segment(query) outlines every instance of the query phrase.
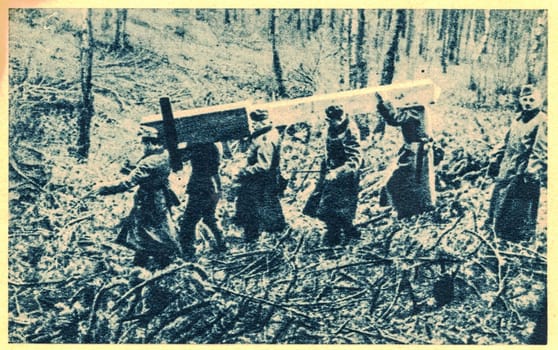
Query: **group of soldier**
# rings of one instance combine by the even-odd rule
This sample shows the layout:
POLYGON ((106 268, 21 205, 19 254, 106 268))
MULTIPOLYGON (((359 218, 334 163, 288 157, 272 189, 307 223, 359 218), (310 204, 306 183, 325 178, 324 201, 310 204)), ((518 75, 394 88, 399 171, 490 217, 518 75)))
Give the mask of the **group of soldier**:
MULTIPOLYGON (((222 192, 220 174, 220 150, 215 143, 189 145, 182 150, 183 161, 189 161, 192 169, 187 188, 188 202, 176 229, 171 216, 171 207, 180 203, 169 184, 170 167, 168 154, 157 129, 141 126, 140 134, 145 154, 124 178, 111 183, 100 183, 92 189, 96 194, 105 195, 127 191, 137 187, 133 209, 123 221, 116 242, 135 250, 134 263, 143 268, 162 268, 168 265, 177 253, 189 261, 195 256, 196 225, 202 220, 214 235, 214 250, 221 253, 227 250, 224 235, 214 214, 222 192)), ((542 100, 540 93, 533 85, 521 87, 518 99, 520 110, 512 122, 504 141, 494 154, 489 169, 496 179, 485 227, 500 237, 511 240, 527 239, 535 233, 540 189, 546 178, 546 114, 541 110, 542 100)), ((325 223, 326 229, 323 240, 325 245, 336 246, 361 237, 353 223, 358 203, 360 170, 363 159, 359 129, 356 124, 340 105, 331 105, 324 110, 327 126, 325 154, 318 181, 303 210, 304 214, 317 218, 325 223)), ((281 193, 280 150, 281 136, 270 120, 266 110, 255 110, 249 114, 253 132, 249 137, 246 152, 246 166, 234 171, 232 177, 239 185, 234 223, 244 230, 245 242, 254 242, 263 231, 272 233, 284 230, 287 225, 280 202, 281 193)), ((401 219, 436 208, 436 198, 434 183, 433 141, 425 122, 428 111, 423 105, 397 108, 377 94, 375 103, 378 113, 388 125, 400 127, 404 141, 381 193, 383 205, 390 205, 401 219)))

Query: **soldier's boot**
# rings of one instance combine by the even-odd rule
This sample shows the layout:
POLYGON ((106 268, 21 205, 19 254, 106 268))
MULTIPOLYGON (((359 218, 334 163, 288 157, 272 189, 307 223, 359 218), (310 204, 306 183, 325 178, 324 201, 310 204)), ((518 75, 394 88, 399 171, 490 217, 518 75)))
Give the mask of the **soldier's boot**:
POLYGON ((257 222, 256 223, 251 222, 244 225, 244 239, 246 243, 250 243, 258 240, 260 233, 257 222))
POLYGON ((215 220, 204 220, 204 221, 207 226, 211 231, 214 237, 215 244, 214 249, 214 251, 218 253, 225 252, 226 250, 226 246, 224 238, 224 235, 222 231, 218 226, 215 220))
POLYGON ((345 238, 347 242, 353 239, 354 240, 360 240, 361 238, 361 233, 352 225, 348 225, 348 226, 344 228, 345 238))
POLYGON ((341 244, 341 230, 338 225, 334 224, 326 224, 326 230, 323 241, 324 245, 331 247, 333 247, 341 244))
POLYGON ((183 260, 189 261, 193 260, 195 256, 195 247, 194 247, 196 223, 187 221, 188 220, 182 220, 178 237, 178 239, 182 253, 183 260))

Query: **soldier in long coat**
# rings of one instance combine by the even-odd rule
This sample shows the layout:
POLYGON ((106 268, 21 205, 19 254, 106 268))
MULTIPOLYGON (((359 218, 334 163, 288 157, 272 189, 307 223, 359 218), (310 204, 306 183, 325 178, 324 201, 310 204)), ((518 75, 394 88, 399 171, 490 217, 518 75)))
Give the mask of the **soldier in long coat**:
POLYGON ((212 143, 188 145, 183 151, 183 160, 189 160, 191 165, 191 175, 186 190, 188 194, 188 202, 185 210, 180 220, 179 240, 183 251, 186 256, 192 256, 194 252, 193 245, 195 237, 195 230, 198 223, 203 220, 214 236, 215 250, 219 252, 225 251, 225 244, 222 231, 218 225, 215 215, 216 208, 220 197, 221 189, 221 182, 219 174, 219 169, 221 153, 216 143, 212 143))
POLYGON ((281 231, 285 228, 286 224, 280 201, 280 193, 278 183, 280 172, 279 164, 280 160, 280 136, 277 130, 273 126, 268 116, 268 112, 264 110, 254 110, 250 115, 254 131, 250 136, 247 151, 247 166, 238 171, 237 180, 240 186, 236 203, 236 211, 235 222, 244 229, 244 237, 247 242, 256 240, 263 231, 271 233, 281 231))
POLYGON ((519 95, 520 113, 513 118, 509 129, 502 144, 496 148, 491 161, 491 168, 497 174, 491 200, 486 226, 493 226, 495 232, 499 237, 513 241, 518 241, 528 238, 535 234, 541 184, 545 184, 547 167, 547 115, 541 109, 542 99, 539 91, 533 85, 527 85, 522 87, 519 95))
POLYGON ((360 171, 362 160, 359 130, 355 122, 349 119, 347 115, 339 105, 328 106, 325 112, 328 125, 326 144, 326 157, 322 163, 321 174, 315 189, 305 207, 303 212, 308 215, 317 217, 326 224, 326 233, 324 237, 324 244, 331 246, 337 245, 352 238, 359 238, 360 234, 353 225, 358 202, 360 171))
POLYGON ((377 103, 377 110, 389 126, 401 127, 404 143, 398 153, 397 163, 392 165, 392 172, 388 174, 388 179, 384 188, 389 202, 397 212, 400 219, 425 212, 434 208, 436 200, 432 144, 432 138, 429 131, 426 108, 421 105, 395 109, 390 102, 384 100, 380 95, 376 93, 377 103))
POLYGON ((125 178, 109 183, 102 183, 95 186, 93 192, 102 195, 106 195, 124 192, 136 188, 133 207, 127 218, 121 222, 121 229, 115 242, 135 250, 134 265, 146 268, 163 268, 171 262, 172 256, 180 252, 176 240, 176 235, 171 216, 170 208, 174 205, 178 204, 178 200, 170 188, 168 178, 170 173, 169 156, 167 151, 163 147, 156 128, 142 127, 140 134, 144 148, 144 154, 132 171, 125 178), (149 263, 149 257, 153 257, 153 264, 149 263))

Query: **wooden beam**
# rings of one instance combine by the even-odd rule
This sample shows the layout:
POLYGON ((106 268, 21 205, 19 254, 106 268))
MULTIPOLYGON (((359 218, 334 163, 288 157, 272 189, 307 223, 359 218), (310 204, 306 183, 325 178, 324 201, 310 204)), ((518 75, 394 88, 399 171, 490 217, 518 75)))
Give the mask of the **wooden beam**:
POLYGON ((170 102, 170 99, 167 97, 161 97, 160 100, 160 106, 162 114, 163 122, 163 133, 165 141, 169 154, 171 166, 174 171, 179 171, 182 167, 181 160, 178 152, 177 145, 177 132, 170 102))
MULTIPOLYGON (((176 131, 176 138, 175 142, 202 143, 224 141, 234 139, 238 139, 250 135, 247 110, 249 102, 243 102, 231 104, 221 105, 174 112, 174 123, 176 131)), ((141 122, 142 124, 154 127, 164 134, 163 121, 161 114, 155 114, 143 118, 141 122)))
MULTIPOLYGON (((321 120, 325 115, 325 110, 329 105, 336 104, 342 105, 345 111, 350 115, 376 113, 376 103, 375 92, 379 93, 387 100, 391 101, 396 108, 400 108, 416 105, 427 105, 435 102, 439 95, 439 89, 431 80, 426 79, 334 93, 318 95, 302 98, 257 104, 252 104, 247 101, 238 103, 221 105, 174 112, 174 122, 176 130, 176 142, 187 142, 192 143, 224 141, 234 139, 238 139, 249 135, 251 129, 248 116, 250 112, 256 109, 264 109, 268 111, 271 119, 275 126, 289 125, 299 122, 310 122, 321 120)), ((163 132, 163 119, 161 115, 157 114, 142 118, 142 124, 153 126, 163 132)))
POLYGON ((276 126, 293 124, 299 122, 308 122, 325 118, 325 109, 332 104, 342 105, 344 110, 350 115, 376 113, 376 103, 375 92, 379 93, 387 100, 391 101, 396 108, 417 105, 427 105, 435 102, 439 94, 439 88, 430 80, 417 80, 396 84, 372 87, 335 93, 311 96, 303 98, 252 105, 249 111, 255 109, 267 109, 271 119, 276 126))

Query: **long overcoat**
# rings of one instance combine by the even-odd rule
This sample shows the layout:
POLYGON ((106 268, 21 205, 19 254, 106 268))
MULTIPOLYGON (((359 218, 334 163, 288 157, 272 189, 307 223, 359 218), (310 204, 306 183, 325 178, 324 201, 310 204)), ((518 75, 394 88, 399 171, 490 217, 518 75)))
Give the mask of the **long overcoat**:
POLYGON ((169 186, 168 178, 170 173, 169 156, 167 151, 161 149, 143 156, 135 168, 122 180, 103 186, 101 194, 112 194, 126 191, 138 187, 134 197, 134 204, 129 214, 121 223, 121 228, 116 242, 135 250, 150 255, 172 255, 178 252, 179 248, 176 239, 176 231, 171 216, 170 208, 177 203, 177 199, 169 186))
POLYGON ((536 226, 540 192, 540 182, 532 181, 532 179, 545 179, 547 169, 547 114, 538 110, 534 112, 525 112, 521 113, 513 119, 504 141, 497 149, 494 156, 499 164, 499 170, 491 199, 489 216, 494 218, 494 231, 500 237, 515 241, 527 238, 535 232, 536 226))
POLYGON ((316 217, 326 222, 339 219, 349 223, 354 220, 358 202, 360 170, 362 159, 359 130, 355 122, 348 118, 338 127, 329 126, 326 141, 326 157, 322 165, 321 175, 315 190, 308 201, 304 209, 305 214, 316 217), (325 180, 325 174, 334 170, 337 174, 333 180, 325 180))
POLYGON ((389 200, 400 218, 411 216, 433 209, 436 201, 434 168, 433 161, 432 138, 429 132, 428 117, 426 109, 422 106, 396 109, 389 103, 380 103, 377 110, 385 120, 387 124, 401 128, 404 142, 398 153, 398 157, 391 166, 386 177, 387 181, 385 187, 389 200))
POLYGON ((286 224, 280 201, 280 193, 278 187, 280 152, 280 136, 278 130, 269 125, 254 132, 250 137, 247 153, 247 166, 240 171, 238 180, 240 185, 236 205, 236 213, 235 222, 245 229, 257 226, 258 231, 276 232, 283 230, 286 224))

